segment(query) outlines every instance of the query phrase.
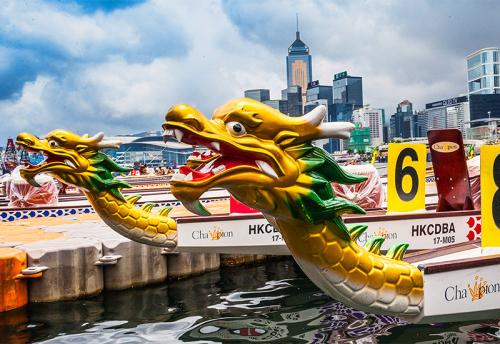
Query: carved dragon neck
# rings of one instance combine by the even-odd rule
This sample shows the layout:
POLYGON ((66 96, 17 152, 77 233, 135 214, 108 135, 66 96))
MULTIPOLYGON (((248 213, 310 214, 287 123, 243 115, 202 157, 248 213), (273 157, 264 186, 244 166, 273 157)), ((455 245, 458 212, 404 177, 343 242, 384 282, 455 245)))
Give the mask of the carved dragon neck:
POLYGON ((171 208, 167 207, 160 209, 158 213, 152 213, 153 203, 146 203, 140 208, 136 207, 135 203, 141 197, 137 196, 130 196, 124 201, 107 192, 93 193, 86 191, 85 195, 97 213, 107 225, 120 234, 132 240, 145 244, 156 246, 173 248, 177 245, 177 227, 175 221, 167 216, 171 208))

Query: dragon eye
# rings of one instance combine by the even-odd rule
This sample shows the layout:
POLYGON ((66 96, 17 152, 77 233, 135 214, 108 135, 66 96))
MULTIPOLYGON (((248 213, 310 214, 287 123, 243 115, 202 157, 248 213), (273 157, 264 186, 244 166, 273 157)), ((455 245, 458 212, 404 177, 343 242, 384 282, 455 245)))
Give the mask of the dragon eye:
POLYGON ((57 142, 55 140, 51 140, 48 142, 50 146, 54 148, 54 147, 58 147, 59 146, 57 142))
POLYGON ((227 129, 232 135, 239 136, 246 134, 246 130, 244 126, 241 123, 237 122, 230 122, 226 124, 226 127, 227 129))

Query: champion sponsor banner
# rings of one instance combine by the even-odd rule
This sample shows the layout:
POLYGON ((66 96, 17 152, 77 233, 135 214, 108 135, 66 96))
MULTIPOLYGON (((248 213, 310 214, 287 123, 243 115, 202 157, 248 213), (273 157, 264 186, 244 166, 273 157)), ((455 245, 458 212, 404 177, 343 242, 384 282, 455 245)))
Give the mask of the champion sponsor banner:
POLYGON ((386 250, 394 244, 405 242, 410 243, 409 250, 429 249, 446 246, 446 245, 464 242, 480 238, 481 230, 481 216, 455 216, 453 217, 441 217, 417 219, 392 220, 388 221, 381 217, 381 221, 371 222, 365 223, 369 226, 367 230, 358 240, 360 244, 364 245, 369 238, 373 236, 383 236, 385 240, 381 248, 382 250, 386 250))
POLYGON ((202 222, 178 223, 178 246, 181 250, 183 247, 229 247, 233 246, 237 247, 248 246, 280 246, 284 245, 282 237, 278 230, 262 217, 261 219, 239 220, 223 220, 202 222))
POLYGON ((500 265, 490 265, 476 268, 457 270, 434 274, 424 275, 425 305, 424 311, 426 316, 430 316, 457 313, 463 313, 498 309, 500 306, 500 265))
MULTIPOLYGON (((404 242, 410 243, 410 250, 429 249, 479 239, 481 234, 481 217, 476 215, 472 216, 467 215, 463 216, 453 216, 418 219, 403 219, 386 221, 382 215, 380 221, 366 222, 368 229, 359 237, 358 242, 363 246, 372 236, 383 236, 385 240, 382 246, 382 250, 387 250, 391 245, 404 242)), ((286 251, 285 244, 281 235, 278 230, 263 218, 249 219, 242 220, 225 218, 212 221, 178 223, 178 248, 206 248, 208 252, 217 252, 218 248, 247 247, 246 253, 257 254, 269 253, 264 247, 280 247, 281 251, 286 251), (254 246, 259 248, 251 250, 254 246)), ((364 223, 361 217, 359 223, 364 223)), ((348 227, 354 224, 348 222, 348 227)), ((228 252, 223 249, 219 252, 228 252)))

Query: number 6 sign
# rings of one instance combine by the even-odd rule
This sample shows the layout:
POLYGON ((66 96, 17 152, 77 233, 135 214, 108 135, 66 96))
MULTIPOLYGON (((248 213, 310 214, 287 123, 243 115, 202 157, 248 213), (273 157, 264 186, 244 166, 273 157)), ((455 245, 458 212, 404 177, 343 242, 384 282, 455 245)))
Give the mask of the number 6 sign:
POLYGON ((481 201, 482 223, 482 247, 500 246, 500 146, 483 145, 481 148, 480 160, 481 158, 481 201))
POLYGON ((410 144, 392 143, 389 144, 387 192, 388 196, 388 212, 407 212, 425 209, 425 181, 426 159, 426 144, 410 144))

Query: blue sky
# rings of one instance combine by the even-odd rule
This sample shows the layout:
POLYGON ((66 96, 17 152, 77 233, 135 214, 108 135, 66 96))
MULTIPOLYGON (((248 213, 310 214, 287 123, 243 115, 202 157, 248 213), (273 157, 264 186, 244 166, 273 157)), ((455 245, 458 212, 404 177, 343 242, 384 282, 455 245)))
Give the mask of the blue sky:
POLYGON ((399 0, 375 1, 215 1, 171 1, 163 0, 97 1, 57 0, 35 1, 1 0, 0 29, 0 146, 8 136, 14 136, 22 130, 42 135, 54 128, 64 128, 81 133, 103 131, 109 134, 120 134, 159 129, 165 112, 175 103, 182 102, 196 106, 208 115, 218 106, 230 99, 241 96, 245 88, 270 88, 272 97, 278 98, 280 90, 285 87, 285 54, 295 35, 295 13, 299 13, 302 39, 309 45, 313 58, 313 78, 330 85, 333 74, 344 70, 363 77, 365 103, 384 108, 390 115, 399 101, 407 98, 421 109, 426 103, 458 95, 466 90, 465 56, 477 48, 500 45, 499 1, 403 1, 399 0))

